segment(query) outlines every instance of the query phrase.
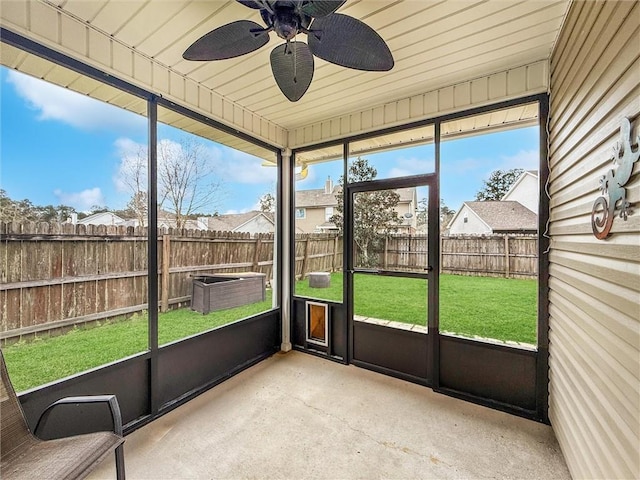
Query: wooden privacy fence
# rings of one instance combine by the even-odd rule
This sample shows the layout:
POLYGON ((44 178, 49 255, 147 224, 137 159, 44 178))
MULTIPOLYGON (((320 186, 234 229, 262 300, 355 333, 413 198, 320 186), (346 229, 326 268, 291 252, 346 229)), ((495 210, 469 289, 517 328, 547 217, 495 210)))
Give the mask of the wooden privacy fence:
MULTIPOLYGON (((0 223, 0 340, 52 330, 65 329, 78 324, 131 314, 147 309, 147 228, 129 227, 35 223, 0 223)), ((269 283, 273 276, 273 234, 258 234, 166 229, 158 235, 159 297, 162 311, 190 302, 192 277, 206 273, 228 273, 252 271, 264 273, 269 283)), ((342 265, 342 241, 333 235, 300 234, 295 237, 303 248, 302 256, 296 263, 300 271, 332 271, 342 265)))
POLYGON ((314 234, 296 234, 295 239, 295 275, 297 279, 304 279, 309 272, 317 271, 330 272, 342 270, 343 258, 343 244, 342 237, 334 234, 322 233, 316 233, 314 234))
MULTIPOLYGON (((35 223, 0 223, 0 340, 51 330, 64 329, 77 324, 135 313, 147 309, 147 228, 35 223)), ((266 274, 267 282, 273 277, 273 235, 167 229, 158 236, 159 296, 163 310, 189 302, 192 277, 199 274, 256 271, 266 274)))
POLYGON ((441 271, 448 273, 481 276, 496 276, 510 278, 537 278, 538 272, 538 235, 504 234, 506 235, 473 236, 461 236, 441 237, 441 271))
MULTIPOLYGON (((51 330, 64 329, 77 324, 135 313, 147 309, 147 228, 35 223, 0 223, 0 340, 51 330)), ((158 235, 158 253, 159 295, 162 311, 189 303, 193 276, 206 273, 227 273, 253 271, 264 273, 268 282, 273 278, 274 234, 258 234, 167 229, 158 235)), ((533 236, 445 237, 441 239, 442 271, 448 273, 516 277, 537 277, 537 238, 533 236)), ((299 280, 312 271, 340 271, 343 263, 343 239, 333 234, 295 234, 295 275, 299 280)), ((384 251, 378 252, 384 260, 385 268, 418 269, 427 266, 427 236, 392 235, 386 239, 384 251)))
MULTIPOLYGON (((511 278, 537 278, 538 270, 538 239, 536 235, 502 234, 498 235, 476 235, 444 236, 440 238, 440 264, 441 272, 446 273, 479 276, 493 276, 511 278)), ((384 269, 423 270, 428 264, 427 235, 391 235, 386 238, 385 247, 382 251, 384 269)))

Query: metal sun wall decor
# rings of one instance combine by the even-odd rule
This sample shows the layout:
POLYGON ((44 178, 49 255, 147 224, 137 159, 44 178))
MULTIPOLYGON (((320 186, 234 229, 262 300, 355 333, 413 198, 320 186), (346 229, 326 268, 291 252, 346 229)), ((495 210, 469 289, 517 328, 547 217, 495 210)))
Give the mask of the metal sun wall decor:
POLYGON ((640 156, 640 135, 637 136, 635 147, 632 143, 631 124, 629 119, 623 117, 620 128, 620 141, 616 143, 612 160, 617 167, 609 170, 605 175, 600 178, 600 190, 603 194, 595 200, 592 210, 591 221, 593 233, 599 239, 606 239, 610 234, 615 214, 616 208, 620 209, 619 217, 626 221, 630 211, 630 204, 627 198, 625 186, 631 176, 634 164, 640 156))

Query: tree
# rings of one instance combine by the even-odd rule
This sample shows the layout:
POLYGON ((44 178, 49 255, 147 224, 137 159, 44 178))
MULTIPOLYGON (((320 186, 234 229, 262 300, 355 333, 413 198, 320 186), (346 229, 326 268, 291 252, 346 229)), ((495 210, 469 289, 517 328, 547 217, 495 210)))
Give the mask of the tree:
POLYGON ((38 206, 34 207, 38 218, 38 221, 50 223, 53 222, 65 222, 73 213, 77 213, 73 207, 62 205, 55 206, 51 205, 43 206, 38 206))
POLYGON ((148 155, 147 148, 138 144, 135 150, 124 158, 120 167, 119 176, 119 180, 125 188, 131 195, 130 199, 127 205, 126 209, 130 211, 140 226, 145 226, 148 212, 147 195, 147 184, 148 180, 147 171, 147 161, 148 155))
POLYGON ((440 210, 441 227, 441 231, 444 231, 449 223, 455 215, 456 211, 450 208, 445 204, 443 199, 441 199, 440 210))
MULTIPOLYGON (((184 228, 186 221, 199 211, 215 209, 217 199, 221 195, 222 183, 214 179, 214 168, 212 159, 203 145, 191 137, 183 137, 180 141, 160 140, 157 145, 157 162, 158 206, 174 215, 176 228, 184 228)), ((148 152, 146 147, 139 145, 124 154, 118 175, 119 182, 131 195, 127 208, 133 212, 141 225, 146 225, 148 200, 147 196, 147 162, 148 152)))
MULTIPOLYGON (((358 263, 362 266, 375 266, 377 259, 372 253, 387 233, 396 232, 402 220, 394 209, 398 204, 400 197, 395 190, 381 190, 369 192, 362 192, 357 194, 354 200, 354 240, 359 248, 360 257, 358 263)), ((377 171, 374 167, 370 166, 365 158, 358 157, 349 167, 347 174, 349 183, 373 180, 377 175, 377 171)), ((344 176, 341 176, 338 183, 340 187, 336 196, 337 202, 336 213, 328 219, 336 225, 341 234, 343 230, 344 220, 344 207, 342 191, 344 187, 344 176)))
POLYGON ((29 199, 24 199, 19 201, 13 200, 8 196, 5 190, 0 189, 0 221, 9 222, 13 221, 22 222, 26 221, 45 222, 64 222, 71 214, 76 212, 73 207, 62 205, 55 206, 51 205, 42 206, 34 205, 29 199))
POLYGON ((7 195, 5 189, 0 189, 0 220, 6 222, 17 221, 32 220, 32 212, 28 211, 33 208, 30 201, 24 200, 21 202, 14 201, 7 195), (24 209, 29 206, 26 211, 24 209))
POLYGON ((179 143, 163 140, 158 143, 158 193, 160 200, 160 206, 174 214, 177 228, 183 228, 189 215, 203 208, 211 208, 220 194, 222 187, 222 183, 213 179, 214 170, 211 160, 207 155, 203 145, 188 137, 184 137, 179 143))
POLYGON ((272 193, 266 193, 260 197, 259 201, 260 207, 260 211, 264 213, 275 213, 275 209, 276 199, 272 193))
POLYGON ((126 206, 126 210, 132 215, 134 216, 140 226, 144 226, 147 217, 148 207, 148 197, 146 191, 141 190, 132 194, 130 199, 126 206))
MULTIPOLYGON (((416 222, 417 230, 426 233, 428 228, 428 199, 423 197, 418 203, 416 222)), ((440 200, 440 230, 443 231, 455 214, 455 210, 450 209, 445 203, 443 199, 440 200)))
POLYGON ((476 195, 476 200, 481 201, 488 201, 493 200, 497 201, 501 200, 508 191, 511 186, 524 171, 521 167, 516 169, 504 170, 496 170, 491 173, 489 179, 484 181, 484 186, 476 195))

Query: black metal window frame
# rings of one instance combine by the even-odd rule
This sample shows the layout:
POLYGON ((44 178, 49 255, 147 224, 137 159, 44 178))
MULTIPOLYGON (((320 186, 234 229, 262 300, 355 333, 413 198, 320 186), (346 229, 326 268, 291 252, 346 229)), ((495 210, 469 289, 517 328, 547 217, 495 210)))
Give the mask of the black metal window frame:
MULTIPOLYGON (((131 95, 147 101, 148 145, 148 238, 157 238, 158 231, 157 220, 157 142, 158 108, 160 106, 274 153, 277 163, 278 177, 276 196, 277 204, 282 206, 283 190, 286 181, 283 177, 282 162, 282 152, 280 148, 208 117, 101 70, 14 32, 4 27, 0 27, 0 41, 41 58, 131 95)), ((158 373, 158 358, 160 348, 158 344, 158 310, 159 306, 158 289, 158 259, 157 242, 148 241, 148 269, 147 273, 148 285, 148 347, 146 352, 142 352, 135 357, 149 362, 149 415, 125 426, 126 434, 160 416, 184 401, 180 398, 171 408, 163 408, 157 394, 159 382, 158 373)), ((282 245, 284 240, 282 215, 276 215, 276 241, 274 253, 282 259, 282 245)), ((276 277, 278 307, 269 310, 280 312, 283 302, 281 285, 283 280, 281 268, 274 264, 274 273, 276 277)), ((115 361, 126 365, 131 363, 132 358, 115 361)), ((70 378, 70 384, 77 383, 79 374, 70 378)), ((205 384, 201 390, 205 390, 212 385, 205 384)), ((250 318, 258 317, 267 312, 263 312, 250 318)))
MULTIPOLYGON (((429 202, 438 205, 440 196, 441 128, 443 123, 463 118, 533 103, 538 104, 539 156, 539 183, 540 187, 538 225, 538 305, 536 368, 536 411, 531 413, 514 412, 525 416, 529 416, 545 423, 549 422, 548 414, 549 324, 549 240, 547 229, 549 214, 549 197, 543 193, 549 177, 548 148, 549 94, 540 93, 507 100, 404 124, 346 137, 340 139, 312 144, 292 149, 291 168, 295 168, 296 154, 343 145, 343 175, 346 180, 350 154, 349 145, 354 142, 432 125, 434 126, 435 166, 434 173, 436 177, 435 188, 429 188, 429 202)), ((431 281, 435 282, 434 289, 429 289, 428 305, 429 325, 430 331, 438 331, 439 304, 438 292, 440 276, 436 274, 431 281)), ((433 351, 434 363, 432 385, 434 389, 458 396, 458 392, 448 392, 444 389, 439 390, 439 346, 438 335, 430 335, 430 347, 433 351)), ((429 253, 429 263, 436 273, 440 271, 440 262, 439 241, 434 252, 429 253)), ((435 220, 428 225, 428 236, 439 236, 440 228, 439 215, 435 215, 435 220)), ((295 282, 295 258, 291 258, 290 263, 292 275, 289 282, 295 282)), ((343 301, 348 298, 348 285, 343 282, 343 301)), ((351 342, 348 326, 344 326, 347 345, 351 342)), ((295 233, 292 228, 289 240, 295 246, 295 233)), ((347 204, 347 188, 343 192, 343 205, 347 204)), ((348 269, 347 258, 344 254, 343 271, 348 269)), ((290 310, 297 295, 292 294, 290 300, 290 310)), ((292 194, 290 209, 294 209, 294 198, 292 194)), ((473 401, 487 403, 477 399, 469 397, 473 401)), ((289 181, 290 186, 293 192, 293 181, 289 181)), ((290 218, 291 224, 294 225, 295 218, 290 218)), ((348 359, 344 359, 342 363, 349 363, 348 359)))

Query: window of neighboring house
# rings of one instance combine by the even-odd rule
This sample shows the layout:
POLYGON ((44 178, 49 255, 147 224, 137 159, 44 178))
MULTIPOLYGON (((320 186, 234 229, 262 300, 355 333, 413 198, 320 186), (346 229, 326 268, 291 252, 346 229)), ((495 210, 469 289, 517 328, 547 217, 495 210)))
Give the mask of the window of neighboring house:
POLYGON ((468 223, 468 217, 466 213, 465 212, 463 219, 463 223, 468 223))
POLYGON ((330 219, 333 215, 334 214, 333 207, 326 207, 325 210, 325 221, 329 223, 330 219))
POLYGON ((306 218, 306 209, 304 208, 296 208, 295 213, 295 218, 298 219, 302 219, 306 218))

